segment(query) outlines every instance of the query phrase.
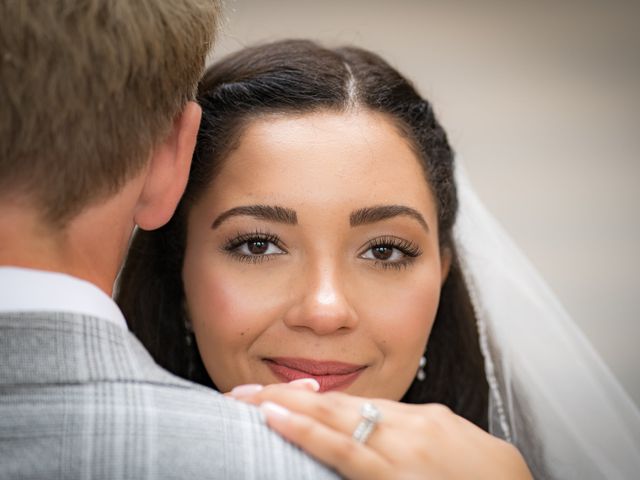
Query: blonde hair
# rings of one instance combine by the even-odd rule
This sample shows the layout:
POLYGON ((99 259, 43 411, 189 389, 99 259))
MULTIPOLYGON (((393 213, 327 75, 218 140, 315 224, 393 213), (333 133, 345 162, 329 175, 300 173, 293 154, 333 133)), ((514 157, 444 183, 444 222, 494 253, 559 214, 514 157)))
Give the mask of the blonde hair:
POLYGON ((127 180, 144 166, 154 145, 166 135, 176 116, 193 96, 209 50, 213 43, 220 7, 218 0, 2 0, 0 8, 0 191, 24 195, 42 210, 43 217, 54 224, 63 224, 89 204, 117 192, 127 180))

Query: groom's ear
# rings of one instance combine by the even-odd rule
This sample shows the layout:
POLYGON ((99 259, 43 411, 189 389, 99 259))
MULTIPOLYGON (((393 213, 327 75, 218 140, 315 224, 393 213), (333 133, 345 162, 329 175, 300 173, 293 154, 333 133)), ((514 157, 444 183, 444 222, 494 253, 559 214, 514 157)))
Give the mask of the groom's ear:
POLYGON ((136 206, 134 220, 139 227, 146 230, 152 230, 160 227, 169 221, 186 187, 193 153, 202 112, 200 106, 194 102, 190 101, 175 119, 170 131, 164 139, 155 146, 151 154, 144 184, 136 206))

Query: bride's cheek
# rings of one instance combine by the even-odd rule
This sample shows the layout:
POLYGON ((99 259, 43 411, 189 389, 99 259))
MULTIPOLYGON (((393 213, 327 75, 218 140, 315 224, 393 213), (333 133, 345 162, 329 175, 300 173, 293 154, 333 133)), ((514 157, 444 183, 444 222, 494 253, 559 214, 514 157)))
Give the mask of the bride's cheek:
POLYGON ((221 391, 227 391, 239 384, 256 382, 262 379, 252 377, 256 366, 251 365, 248 350, 272 320, 266 309, 268 299, 273 296, 273 291, 265 276, 260 274, 260 265, 244 264, 224 259, 208 260, 201 257, 197 262, 187 256, 183 272, 187 316, 193 327, 198 349, 208 374, 221 391))
POLYGON ((414 380, 419 367, 420 359, 425 353, 425 347, 435 319, 440 293, 440 278, 437 269, 423 269, 401 272, 387 279, 384 285, 369 285, 359 302, 363 307, 362 314, 363 322, 367 323, 367 331, 373 335, 384 360, 373 381, 379 385, 376 396, 397 400, 401 398, 414 380))

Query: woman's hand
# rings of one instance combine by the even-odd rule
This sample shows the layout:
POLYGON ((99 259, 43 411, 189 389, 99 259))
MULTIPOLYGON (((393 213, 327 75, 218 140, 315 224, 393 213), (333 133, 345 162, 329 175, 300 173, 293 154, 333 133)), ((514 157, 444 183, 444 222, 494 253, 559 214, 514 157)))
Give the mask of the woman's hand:
POLYGON ((320 394, 313 392, 309 387, 278 384, 230 395, 261 407, 266 416, 269 426, 287 439, 349 479, 425 478, 432 479, 532 479, 531 475, 522 457, 515 447, 490 435, 445 407, 437 404, 412 405, 381 399, 366 399, 336 392, 320 394), (357 442, 351 435, 363 418, 360 413, 363 403, 373 403, 382 416, 365 443, 357 442))

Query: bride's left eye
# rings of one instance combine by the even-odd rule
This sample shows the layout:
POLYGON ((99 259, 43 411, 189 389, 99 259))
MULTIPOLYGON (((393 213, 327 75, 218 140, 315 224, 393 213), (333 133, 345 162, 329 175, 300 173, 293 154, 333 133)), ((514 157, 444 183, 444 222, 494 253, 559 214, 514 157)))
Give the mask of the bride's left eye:
POLYGON ((275 235, 260 233, 254 233, 250 234, 239 234, 235 237, 227 241, 223 248, 225 252, 242 261, 255 262, 266 260, 275 255, 281 255, 287 253, 284 249, 279 238, 275 235))
POLYGON ((359 256, 360 258, 373 261, 378 266, 385 268, 399 268, 407 266, 413 259, 422 253, 419 247, 412 242, 397 237, 389 236, 374 239, 367 244, 365 248, 359 256))

